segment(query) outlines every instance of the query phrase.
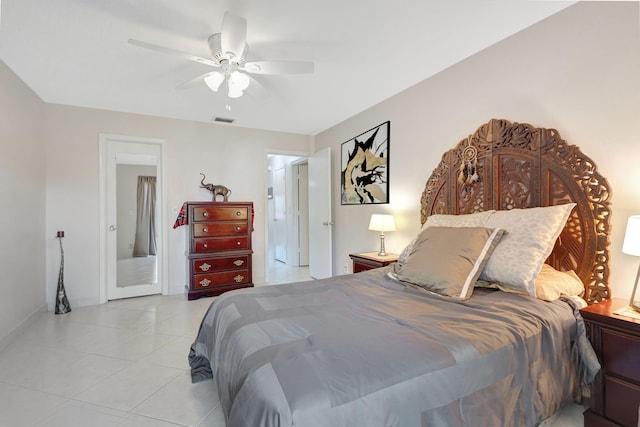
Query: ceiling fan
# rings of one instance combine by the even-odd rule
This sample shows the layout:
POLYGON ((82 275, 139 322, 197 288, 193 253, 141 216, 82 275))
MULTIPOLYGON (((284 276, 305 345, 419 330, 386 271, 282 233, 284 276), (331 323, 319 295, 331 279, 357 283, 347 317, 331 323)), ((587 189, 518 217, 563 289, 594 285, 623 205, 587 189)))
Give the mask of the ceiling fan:
POLYGON ((296 74, 313 73, 315 63, 303 61, 253 61, 247 62, 246 58, 249 48, 246 42, 246 35, 247 23, 244 18, 227 11, 224 15, 221 32, 213 34, 208 38, 208 44, 212 55, 211 59, 205 58, 177 50, 134 39, 127 40, 130 44, 156 51, 180 56, 186 59, 208 65, 217 69, 194 78, 179 85, 178 88, 188 88, 203 80, 210 89, 216 93, 224 81, 228 98, 239 98, 252 82, 249 74, 263 74, 267 75, 282 74, 296 74))

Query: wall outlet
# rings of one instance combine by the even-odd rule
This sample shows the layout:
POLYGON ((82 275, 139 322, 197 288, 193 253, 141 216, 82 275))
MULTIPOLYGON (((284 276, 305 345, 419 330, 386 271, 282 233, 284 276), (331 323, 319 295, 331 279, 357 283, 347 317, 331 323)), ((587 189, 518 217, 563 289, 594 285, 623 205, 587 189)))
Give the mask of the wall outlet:
POLYGON ((348 264, 344 264, 343 267, 343 271, 344 273, 348 273, 348 264))

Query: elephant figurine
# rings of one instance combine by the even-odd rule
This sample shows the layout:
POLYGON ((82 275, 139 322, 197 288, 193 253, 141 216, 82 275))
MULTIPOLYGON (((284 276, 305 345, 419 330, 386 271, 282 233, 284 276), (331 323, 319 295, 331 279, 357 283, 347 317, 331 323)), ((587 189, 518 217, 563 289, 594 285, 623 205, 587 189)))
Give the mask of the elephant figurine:
POLYGON ((209 183, 205 184, 204 180, 206 177, 204 174, 200 173, 203 177, 201 181, 201 186, 199 187, 206 189, 212 193, 212 201, 217 201, 217 196, 222 196, 224 202, 228 202, 228 198, 232 191, 226 187, 222 185, 215 185, 209 183))

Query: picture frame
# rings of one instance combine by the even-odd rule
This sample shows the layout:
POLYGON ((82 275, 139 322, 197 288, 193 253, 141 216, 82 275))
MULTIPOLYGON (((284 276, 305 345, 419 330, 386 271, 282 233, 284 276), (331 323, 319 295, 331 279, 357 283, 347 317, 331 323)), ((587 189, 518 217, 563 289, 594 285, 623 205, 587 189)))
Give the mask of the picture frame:
POLYGON ((341 205, 389 204, 389 159, 390 137, 390 121, 386 121, 342 143, 341 148, 341 205))

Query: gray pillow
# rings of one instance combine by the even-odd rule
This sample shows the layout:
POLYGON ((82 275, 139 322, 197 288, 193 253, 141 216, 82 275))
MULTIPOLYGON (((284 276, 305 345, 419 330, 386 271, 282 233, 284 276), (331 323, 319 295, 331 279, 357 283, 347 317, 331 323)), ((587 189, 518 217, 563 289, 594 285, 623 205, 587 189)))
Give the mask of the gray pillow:
POLYGON ((395 272, 395 277, 399 280, 410 283, 441 295, 462 299, 466 299, 470 297, 473 291, 474 285, 484 266, 503 234, 504 230, 498 228, 470 227, 428 227, 419 234, 407 259, 395 272))

